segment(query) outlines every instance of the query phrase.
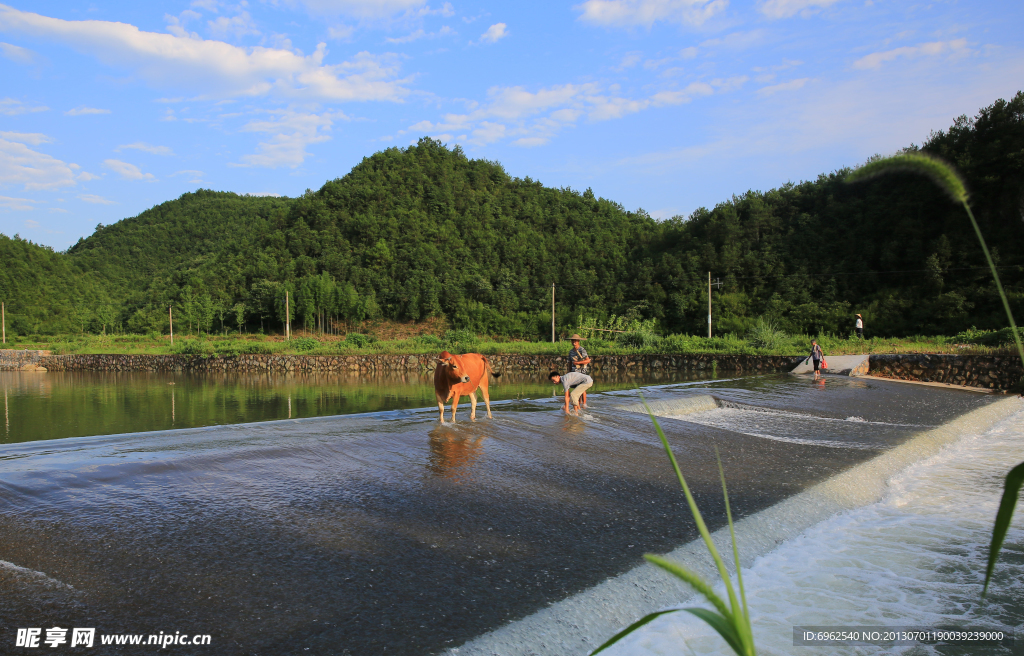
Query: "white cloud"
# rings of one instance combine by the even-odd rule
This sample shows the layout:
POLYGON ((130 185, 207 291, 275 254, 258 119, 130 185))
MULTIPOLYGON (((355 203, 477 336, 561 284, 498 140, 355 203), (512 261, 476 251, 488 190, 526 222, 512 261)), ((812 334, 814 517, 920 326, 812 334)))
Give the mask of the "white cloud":
POLYGON ((330 136, 322 133, 329 132, 335 119, 347 119, 342 113, 329 113, 320 114, 295 112, 290 109, 268 112, 274 117, 269 120, 252 121, 243 127, 244 131, 257 132, 272 135, 268 141, 259 142, 256 153, 242 156, 242 163, 235 166, 253 166, 275 168, 284 166, 295 168, 303 163, 309 153, 305 150, 309 145, 330 140, 330 136))
POLYGON ((689 103, 694 97, 712 95, 715 89, 709 84, 702 82, 695 82, 690 84, 682 90, 665 91, 654 94, 651 98, 651 104, 656 107, 669 106, 689 103))
POLYGON ((75 171, 78 165, 70 165, 49 155, 32 150, 23 142, 26 136, 31 137, 28 143, 33 143, 36 135, 26 135, 19 133, 3 133, 7 135, 16 135, 19 139, 0 138, 0 184, 21 184, 28 190, 50 189, 75 185, 75 171))
POLYGON ((728 5, 728 0, 587 0, 574 8, 582 12, 579 20, 611 27, 623 27, 644 26, 649 28, 656 22, 678 23, 692 25, 700 25, 716 14, 724 10, 728 5))
POLYGON ((483 43, 495 43, 501 39, 508 35, 506 23, 498 23, 490 26, 485 33, 481 34, 480 41, 483 43))
POLYGON ((37 56, 34 52, 28 49, 3 42, 0 42, 0 56, 16 63, 25 64, 31 64, 35 62, 37 56))
POLYGON ((781 91, 788 91, 797 90, 805 86, 810 78, 801 78, 786 82, 761 88, 757 92, 758 95, 764 97, 769 96, 781 91))
POLYGON ((0 132, 0 138, 34 145, 38 145, 52 142, 52 139, 46 135, 40 133, 0 132))
POLYGON ((759 9, 767 18, 777 19, 790 17, 800 12, 805 17, 809 16, 814 8, 826 8, 836 3, 839 0, 768 0, 760 5, 759 9))
POLYGON ((435 38, 445 36, 455 35, 457 33, 448 26, 444 26, 436 32, 428 33, 423 29, 419 29, 407 35, 400 37, 390 37, 386 38, 386 42, 400 44, 412 42, 424 38, 435 38))
POLYGON ((622 71, 633 67, 642 60, 642 52, 638 51, 634 51, 625 54, 620 63, 614 70, 618 71, 622 71))
POLYGON ((431 10, 427 4, 426 0, 285 0, 286 4, 299 4, 306 8, 311 14, 323 16, 333 16, 344 15, 365 20, 375 20, 391 18, 397 15, 415 15, 425 12, 439 13, 450 9, 451 5, 447 2, 440 10, 431 10))
POLYGON ((164 146, 157 146, 142 142, 135 142, 135 143, 120 145, 115 149, 115 152, 132 149, 158 155, 169 156, 174 154, 171 148, 164 146))
POLYGON ((229 18, 225 16, 221 16, 207 23, 210 34, 217 38, 233 38, 238 39, 248 35, 257 35, 261 34, 250 14, 245 10, 233 17, 229 18))
POLYGON ((87 203, 96 204, 102 204, 106 205, 117 204, 116 201, 113 201, 94 194, 85 194, 77 196, 79 199, 87 203))
MULTIPOLYGON (((569 84, 550 87, 531 92, 522 87, 493 87, 488 92, 488 101, 468 114, 447 114, 439 122, 421 121, 398 133, 399 136, 410 133, 430 135, 435 138, 451 138, 451 133, 460 132, 467 134, 466 142, 476 145, 484 145, 508 138, 514 139, 513 145, 534 146, 545 144, 564 128, 573 126, 583 116, 593 122, 616 119, 654 107, 661 107, 686 103, 696 97, 714 94, 715 88, 705 82, 693 82, 684 89, 663 91, 646 98, 633 99, 619 96, 617 86, 603 88, 594 83, 575 85, 569 84)), ((715 80, 723 90, 728 90, 735 80, 715 80)))
POLYGON ((182 170, 174 173, 167 177, 175 177, 179 175, 184 175, 189 177, 188 183, 203 183, 202 178, 205 172, 197 170, 182 170))
POLYGON ((100 179, 102 176, 97 175, 84 171, 79 174, 76 177, 77 180, 87 182, 96 179, 100 179))
POLYGON ((724 93, 739 89, 750 79, 748 76, 742 75, 744 76, 736 76, 728 78, 718 78, 710 81, 710 85, 716 89, 720 93, 724 93))
POLYGON ((247 196, 256 197, 272 197, 279 198, 283 196, 279 193, 271 192, 252 192, 244 194, 247 196))
POLYGON ((94 108, 82 106, 66 111, 64 115, 72 116, 89 115, 110 114, 112 110, 106 109, 94 108))
POLYGON ((924 56, 935 56, 950 53, 957 55, 966 54, 970 52, 967 48, 967 40, 962 38, 955 40, 924 43, 917 46, 907 46, 886 51, 873 53, 863 57, 854 62, 853 67, 857 69, 878 69, 885 63, 890 62, 902 57, 913 58, 924 56))
POLYGON ((41 203, 38 201, 29 199, 4 196, 0 196, 0 208, 11 210, 32 210, 36 209, 33 205, 41 203))
POLYGON ((428 35, 424 29, 419 29, 409 34, 401 37, 389 37, 385 40, 390 43, 395 43, 399 44, 412 42, 428 35))
MULTIPOLYGON (((398 69, 397 56, 376 56, 363 52, 340 64, 325 65, 326 44, 320 43, 313 54, 306 56, 299 51, 261 47, 243 48, 220 41, 201 39, 194 35, 176 35, 142 31, 130 24, 94 20, 72 21, 53 18, 0 5, 0 31, 17 32, 58 41, 89 54, 110 65, 131 68, 152 85, 186 87, 211 97, 225 97, 275 95, 337 101, 374 100, 398 100, 408 93, 401 80, 394 79, 398 69)), ((367 1, 366 5, 387 4, 367 1)))
POLYGON ((331 39, 344 41, 350 38, 355 33, 355 27, 347 25, 337 25, 328 28, 328 37, 331 39))
POLYGON ((118 160, 112 159, 105 159, 102 165, 118 174, 124 179, 131 180, 155 180, 154 176, 149 173, 142 173, 140 169, 132 164, 118 160))
POLYGON ((9 115, 17 115, 25 113, 32 113, 46 111, 50 108, 43 106, 27 106, 21 101, 9 98, 0 99, 0 114, 9 115))
MULTIPOLYGON (((706 48, 714 47, 732 50, 744 50, 759 45, 765 41, 766 32, 760 29, 756 29, 746 32, 735 32, 728 34, 724 37, 711 39, 704 41, 700 45, 706 48)), ((695 55, 697 49, 693 49, 695 55)))

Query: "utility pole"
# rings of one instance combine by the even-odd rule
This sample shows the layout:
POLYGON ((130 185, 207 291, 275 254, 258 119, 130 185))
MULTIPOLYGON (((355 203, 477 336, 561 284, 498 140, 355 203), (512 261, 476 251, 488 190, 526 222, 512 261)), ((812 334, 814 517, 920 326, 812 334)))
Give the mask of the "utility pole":
POLYGON ((709 270, 708 275, 708 313, 707 318, 708 338, 711 338, 712 334, 712 319, 711 296, 711 273, 709 270))
POLYGON ((169 306, 169 314, 170 336, 170 342, 173 347, 173 317, 172 306, 169 306))
POLYGON ((5 312, 5 304, 0 302, 0 323, 2 323, 3 343, 6 344, 6 335, 5 312))
POLYGON ((552 324, 552 343, 556 342, 555 341, 555 284, 553 281, 552 286, 552 324))
POLYGON ((289 293, 290 292, 286 291, 286 340, 290 341, 290 302, 289 293))
POLYGON ((711 274, 709 270, 708 275, 708 313, 707 317, 708 333, 708 338, 712 338, 712 308, 711 304, 712 298, 711 294, 712 286, 719 287, 723 285, 718 278, 713 284, 711 281, 711 274))

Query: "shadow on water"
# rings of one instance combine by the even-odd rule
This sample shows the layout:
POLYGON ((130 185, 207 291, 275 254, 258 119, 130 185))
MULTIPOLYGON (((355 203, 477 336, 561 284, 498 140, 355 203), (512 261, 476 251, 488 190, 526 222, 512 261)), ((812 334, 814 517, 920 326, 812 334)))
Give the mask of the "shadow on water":
MULTIPOLYGON (((592 394, 584 418, 566 417, 545 384, 543 398, 511 401, 494 408, 495 419, 438 426, 431 409, 5 445, 0 453, 0 559, 23 569, 0 568, 0 626, 94 626, 102 633, 178 631, 213 635, 214 650, 174 647, 178 654, 433 654, 530 613, 638 565, 644 551, 665 552, 696 537, 685 503, 647 417, 615 410, 616 405, 636 402, 635 390, 592 394)), ((985 396, 872 382, 830 380, 825 392, 789 375, 651 387, 646 396, 654 402, 712 393, 723 405, 724 419, 711 412, 662 420, 712 531, 724 522, 714 448, 721 447, 734 514, 750 515, 903 441, 927 423, 945 421, 990 401, 985 396), (749 433, 749 417, 731 412, 772 412, 771 437, 749 433), (844 428, 824 434, 799 428, 807 421, 844 428), (770 439, 793 434, 802 441, 770 439)))

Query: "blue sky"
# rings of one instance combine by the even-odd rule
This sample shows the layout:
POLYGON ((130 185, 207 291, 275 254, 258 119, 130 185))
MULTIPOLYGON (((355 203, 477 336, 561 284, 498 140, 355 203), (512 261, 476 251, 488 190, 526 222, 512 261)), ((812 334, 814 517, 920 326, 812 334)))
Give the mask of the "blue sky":
POLYGON ((386 147, 407 145, 425 134, 463 147, 469 156, 500 161, 512 175, 595 193, 663 219, 714 204, 736 194, 802 180, 925 140, 930 132, 1024 87, 1024 2, 1014 1, 788 0, 585 0, 503 3, 420 0, 197 0, 134 2, 41 2, 0 3, 0 232, 63 249, 94 230, 200 187, 254 194, 298 195, 348 172, 361 158, 386 147))

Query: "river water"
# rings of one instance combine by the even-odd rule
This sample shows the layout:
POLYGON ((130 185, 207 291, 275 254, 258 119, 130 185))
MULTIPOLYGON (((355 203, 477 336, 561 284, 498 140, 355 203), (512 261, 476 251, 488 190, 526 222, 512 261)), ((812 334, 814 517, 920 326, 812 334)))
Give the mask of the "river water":
MULTIPOLYGON (((136 432, 418 408, 436 406, 431 374, 411 373, 376 375, 320 375, 214 374, 82 372, 25 373, 0 371, 0 392, 3 396, 3 424, 0 428, 0 444, 71 437, 136 432)), ((553 386, 546 381, 543 373, 507 373, 491 380, 489 388, 492 401, 542 397, 552 395, 553 386)), ((600 375, 595 391, 623 389, 698 379, 704 376, 675 372, 645 372, 637 375, 616 372, 600 375)), ((460 407, 468 412, 468 397, 463 397, 460 407)))
MULTIPOLYGON (((618 409, 638 401, 628 384, 593 395, 583 418, 564 417, 549 385, 527 381, 494 404, 494 419, 438 426, 435 408, 412 408, 416 399, 395 401, 400 409, 166 430, 166 387, 171 387, 177 422, 178 387, 205 386, 176 379, 152 389, 160 408, 147 412, 144 400, 116 401, 113 407, 136 407, 147 431, 126 433, 123 423, 88 420, 114 434, 22 441, 24 432, 0 449, 0 653, 9 648, 19 627, 94 627, 98 634, 210 634, 212 647, 172 646, 175 654, 441 654, 638 566, 643 552, 667 552, 697 537, 688 510, 647 417, 618 409)), ((725 523, 713 447, 720 448, 736 517, 750 516, 910 439, 916 434, 993 402, 987 395, 835 376, 818 385, 803 377, 781 375, 647 385, 645 397, 653 403, 690 404, 688 413, 661 421, 712 530, 725 523)), ((348 401, 341 394, 316 406, 321 393, 304 396, 308 414, 324 414, 348 401)), ((275 410, 246 410, 245 420, 282 416, 281 392, 264 392, 277 400, 275 410)), ((810 623, 787 606, 771 622, 810 623)), ((139 647, 103 646, 91 653, 142 653, 139 647)), ((69 391, 72 411, 96 403, 69 391)), ((1020 612, 1011 607, 1001 620, 1020 624, 1020 612)), ((39 420, 60 424, 33 411, 19 426, 39 420)), ((652 653, 669 653, 659 641, 652 653)))

